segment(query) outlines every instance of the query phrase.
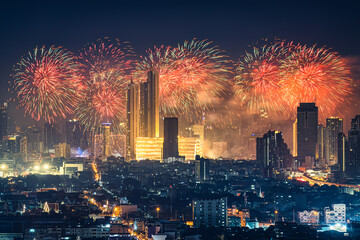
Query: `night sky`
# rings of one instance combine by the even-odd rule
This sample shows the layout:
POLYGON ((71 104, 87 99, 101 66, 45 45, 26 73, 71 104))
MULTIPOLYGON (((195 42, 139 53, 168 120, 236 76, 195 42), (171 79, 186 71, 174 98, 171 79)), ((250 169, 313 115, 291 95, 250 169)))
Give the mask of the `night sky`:
POLYGON ((258 1, 208 1, 204 2, 194 1, 149 1, 145 2, 137 1, 8 1, 1 4, 0 24, 1 28, 0 78, 1 100, 6 100, 9 95, 7 91, 13 65, 28 51, 32 49, 37 45, 42 46, 60 45, 75 52, 88 43, 104 37, 118 38, 122 41, 130 41, 137 54, 141 55, 147 49, 157 45, 173 45, 193 38, 210 40, 226 51, 228 55, 234 59, 239 58, 249 45, 264 38, 271 39, 275 37, 305 44, 316 44, 329 47, 334 49, 344 56, 357 60, 360 55, 360 16, 357 1, 273 1, 269 3, 258 1))

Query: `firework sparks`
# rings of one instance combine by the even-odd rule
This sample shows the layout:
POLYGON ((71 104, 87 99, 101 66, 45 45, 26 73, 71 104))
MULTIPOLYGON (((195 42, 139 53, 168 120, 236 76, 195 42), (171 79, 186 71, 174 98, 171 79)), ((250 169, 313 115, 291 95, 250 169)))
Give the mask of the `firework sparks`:
POLYGON ((155 48, 147 52, 149 56, 143 57, 137 66, 137 74, 143 82, 146 71, 153 69, 159 71, 160 77, 160 101, 163 114, 171 113, 182 114, 187 113, 191 110, 197 111, 206 108, 221 97, 229 84, 227 76, 231 70, 226 66, 229 61, 220 49, 211 46, 211 42, 205 41, 196 41, 195 39, 190 42, 185 41, 183 45, 180 45, 176 48, 167 47, 155 48))
POLYGON ((309 47, 305 46, 297 47, 284 61, 282 65, 281 92, 292 110, 299 105, 299 102, 316 102, 319 107, 319 111, 320 117, 325 118, 334 115, 340 114, 339 108, 347 102, 352 92, 353 85, 350 76, 350 70, 345 62, 338 53, 329 50, 325 48, 316 48, 316 46, 309 47))
POLYGON ((76 65, 71 54, 67 51, 61 48, 52 46, 48 50, 44 46, 40 48, 37 47, 19 62, 15 68, 14 79, 15 77, 14 86, 20 106, 24 108, 26 113, 36 120, 44 120, 48 122, 53 122, 57 118, 66 118, 67 115, 72 113, 73 108, 75 104, 75 95, 78 85, 78 78, 76 74, 76 65))
POLYGON ((76 116, 86 129, 91 130, 96 130, 100 128, 102 122, 108 122, 112 123, 112 129, 115 133, 121 131, 121 123, 125 121, 126 103, 126 89, 130 81, 132 62, 131 58, 132 54, 131 48, 128 46, 123 47, 118 40, 114 43, 109 40, 100 40, 95 43, 91 44, 82 50, 77 60, 82 79, 82 89, 79 93, 80 103, 76 109, 76 116))

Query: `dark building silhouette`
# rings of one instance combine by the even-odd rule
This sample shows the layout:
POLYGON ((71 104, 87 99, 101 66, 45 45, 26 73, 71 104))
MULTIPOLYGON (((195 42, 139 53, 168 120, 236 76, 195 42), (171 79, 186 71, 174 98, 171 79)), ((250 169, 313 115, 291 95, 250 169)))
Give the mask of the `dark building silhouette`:
POLYGON ((45 123, 44 126, 44 142, 45 152, 47 152, 50 150, 48 149, 53 149, 55 145, 59 143, 59 136, 60 138, 59 130, 58 126, 54 124, 45 123))
POLYGON ((0 106, 0 140, 2 140, 4 136, 8 135, 7 134, 7 128, 8 112, 7 108, 8 106, 6 102, 3 102, 0 106))
POLYGON ((351 122, 351 128, 348 134, 349 154, 348 159, 346 159, 347 164, 346 165, 346 172, 348 176, 355 177, 360 175, 360 115, 357 115, 351 122))
POLYGON ((135 159, 136 159, 136 140, 139 135, 139 113, 140 91, 140 84, 135 84, 132 80, 128 87, 127 96, 127 118, 126 125, 127 123, 126 134, 126 157, 128 161, 135 159))
POLYGON ((71 148, 80 148, 83 150, 87 148, 88 147, 87 140, 87 134, 84 130, 79 122, 75 119, 71 120, 70 120, 65 123, 65 143, 69 145, 70 145, 71 148))
POLYGON ((179 157, 178 146, 178 118, 172 117, 167 117, 169 118, 164 118, 164 134, 163 153, 164 159, 171 157, 175 157, 175 158, 179 157))
POLYGON ((298 158, 301 162, 305 162, 305 157, 308 156, 313 157, 315 160, 316 155, 317 137, 318 115, 318 107, 316 107, 315 103, 300 103, 300 105, 297 109, 297 134, 298 154, 298 158))
POLYGON ((292 167, 292 157, 286 143, 282 137, 282 133, 279 131, 269 131, 268 133, 264 134, 262 138, 257 138, 256 145, 256 158, 259 164, 261 169, 266 177, 272 177, 273 170, 285 168, 292 167))
POLYGON ((209 180, 210 180, 210 175, 209 177, 210 171, 209 172, 210 163, 209 159, 202 158, 201 159, 199 155, 196 156, 195 169, 195 176, 197 181, 200 182, 205 182, 209 180))

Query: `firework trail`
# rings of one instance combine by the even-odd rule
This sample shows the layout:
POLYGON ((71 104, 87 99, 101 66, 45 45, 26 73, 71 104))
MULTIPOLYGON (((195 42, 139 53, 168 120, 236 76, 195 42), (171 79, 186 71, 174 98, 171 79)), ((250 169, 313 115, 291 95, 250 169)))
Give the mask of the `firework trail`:
POLYGON ((133 54, 132 50, 129 46, 122 44, 117 40, 114 42, 107 39, 100 40, 87 46, 81 51, 77 60, 79 71, 81 75, 81 90, 78 95, 80 101, 75 111, 77 119, 84 125, 87 130, 97 130, 101 127, 101 123, 107 122, 112 123, 112 131, 117 132, 121 132, 121 123, 125 121, 126 107, 126 89, 130 81, 130 77, 132 68, 132 62, 131 57, 133 54))
POLYGON ((163 114, 176 114, 183 115, 190 112, 200 113, 204 108, 208 108, 215 101, 221 98, 229 85, 228 76, 231 70, 227 65, 229 61, 222 51, 216 47, 211 46, 211 42, 193 39, 190 43, 186 41, 182 44, 175 48, 162 46, 162 47, 147 51, 148 56, 142 57, 140 62, 137 65, 137 75, 140 81, 144 81, 145 73, 152 68, 160 72, 160 97, 161 109, 163 114))
POLYGON ((27 55, 21 59, 19 63, 15 67, 13 76, 15 80, 13 86, 16 93, 19 105, 25 109, 25 113, 30 115, 35 121, 44 120, 49 123, 54 121, 58 118, 66 118, 67 114, 71 114, 76 103, 76 99, 75 95, 78 88, 78 79, 76 71, 76 65, 70 52, 62 48, 53 46, 48 49, 44 47, 37 47, 27 55))
POLYGON ((324 119, 330 116, 341 114, 340 108, 346 107, 346 104, 351 97, 353 90, 353 81, 350 76, 350 70, 345 61, 341 58, 339 54, 328 49, 324 48, 318 48, 315 46, 310 47, 304 46, 299 46, 293 50, 289 56, 283 60, 281 68, 282 72, 282 77, 280 83, 281 89, 280 93, 287 102, 289 108, 295 110, 300 102, 316 102, 319 108, 319 116, 324 119))

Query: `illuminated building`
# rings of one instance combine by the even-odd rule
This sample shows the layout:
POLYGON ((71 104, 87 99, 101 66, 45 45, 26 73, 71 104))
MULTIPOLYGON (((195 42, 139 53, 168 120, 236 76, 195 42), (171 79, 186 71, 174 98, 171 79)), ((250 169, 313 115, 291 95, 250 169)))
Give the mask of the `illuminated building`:
POLYGON ((227 227, 228 223, 227 206, 227 198, 213 199, 197 199, 193 200, 193 219, 195 227, 199 227, 203 225, 207 227, 227 227))
POLYGON ((326 128, 328 132, 328 157, 326 160, 329 165, 334 165, 338 163, 338 136, 340 132, 343 132, 343 120, 340 118, 333 117, 326 119, 326 128))
POLYGON ((159 111, 159 73, 155 71, 149 71, 147 77, 147 82, 140 83, 140 111, 139 115, 140 119, 140 130, 139 137, 159 137, 159 122, 160 118, 159 111))
POLYGON ((298 160, 304 162, 306 156, 309 156, 315 158, 316 156, 317 137, 318 115, 318 107, 313 103, 300 103, 300 105, 297 109, 297 139, 298 149, 297 147, 298 152, 297 156, 298 160))
POLYGON ((127 93, 127 123, 126 121, 127 126, 126 133, 126 159, 129 161, 135 159, 136 159, 135 150, 136 139, 139 135, 139 113, 140 89, 140 85, 134 84, 131 80, 127 93))
POLYGON ((319 212, 313 210, 311 211, 299 211, 298 214, 298 218, 300 223, 303 224, 315 224, 315 225, 319 224, 319 212))
POLYGON ((163 158, 163 138, 147 137, 138 137, 136 141, 136 160, 147 160, 145 159, 154 160, 162 160, 163 158))
POLYGON ((56 145, 55 146, 55 158, 66 158, 66 159, 70 158, 70 145, 65 143, 60 143, 56 145))
POLYGON ((346 172, 346 160, 348 160, 350 152, 350 150, 348 142, 344 133, 339 133, 338 138, 338 160, 339 170, 342 172, 346 172))
MULTIPOLYGON (((326 141, 327 137, 326 136, 326 128, 321 124, 319 124, 317 128, 317 142, 316 159, 317 159, 321 160, 325 158, 327 146, 326 141)), ((324 167, 323 165, 322 167, 324 167)))
POLYGON ((332 208, 333 210, 328 209, 330 208, 325 209, 325 223, 328 224, 346 223, 346 204, 332 204, 332 208))
POLYGON ((163 153, 164 159, 171 158, 175 158, 179 156, 178 143, 178 118, 170 118, 166 117, 168 118, 164 118, 164 134, 163 153))
POLYGON ((205 139, 205 125, 201 124, 196 124, 198 125, 192 125, 192 127, 191 128, 194 135, 194 137, 198 137, 200 141, 200 145, 201 145, 196 155, 198 155, 203 156, 203 152, 205 139))
POLYGON ((229 227, 246 227, 246 220, 250 220, 250 214, 249 210, 245 209, 241 211, 234 205, 230 208, 228 208, 228 215, 229 227), (235 221, 238 219, 239 219, 239 221, 235 221), (237 223, 239 224, 236 224, 237 223))
POLYGON ((292 155, 295 157, 297 157, 298 151, 297 146, 298 148, 297 139, 297 118, 293 124, 293 148, 292 155))
POLYGON ((104 147, 103 141, 104 143, 103 139, 103 135, 101 134, 96 134, 95 136, 94 134, 93 141, 93 153, 95 157, 96 158, 101 157, 103 153, 103 145, 104 147))
POLYGON ((200 155, 201 152, 202 154, 201 142, 199 138, 191 138, 179 137, 178 140, 178 148, 179 154, 180 156, 184 156, 186 161, 193 160, 195 160, 196 155, 200 155))
POLYGON ((27 142, 27 138, 28 137, 24 136, 20 139, 20 152, 23 156, 25 158, 23 158, 26 163, 27 161, 28 149, 27 142))
POLYGON ((103 148, 102 157, 106 158, 110 156, 111 156, 111 152, 110 135, 110 129, 111 123, 104 123, 102 124, 103 132, 103 148))
POLYGON ((6 137, 7 143, 7 150, 12 153, 20 153, 20 145, 21 137, 17 135, 9 135, 6 137))

